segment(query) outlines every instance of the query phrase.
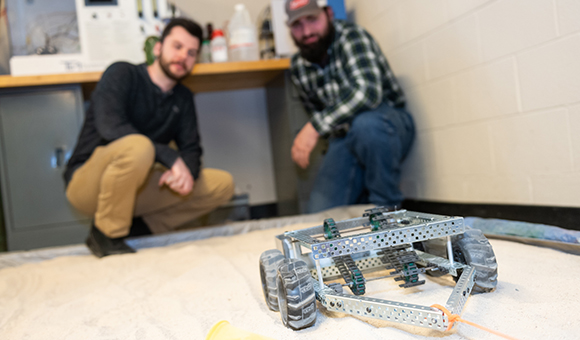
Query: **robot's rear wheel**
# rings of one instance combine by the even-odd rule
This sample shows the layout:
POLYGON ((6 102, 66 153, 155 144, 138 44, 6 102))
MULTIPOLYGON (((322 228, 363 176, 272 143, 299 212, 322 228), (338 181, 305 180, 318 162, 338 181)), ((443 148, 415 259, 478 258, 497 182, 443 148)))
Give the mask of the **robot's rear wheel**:
MULTIPOLYGON (((493 291, 497 285, 498 268, 495 255, 492 247, 488 240, 480 230, 467 227, 463 234, 453 236, 452 240, 454 260, 476 268, 476 273, 475 284, 472 290, 476 293, 480 293, 493 291)), ((425 251, 431 254, 447 258, 446 244, 444 239, 435 239, 423 242, 423 247, 425 251)), ((426 272, 433 276, 439 276, 443 273, 439 271, 426 272)))

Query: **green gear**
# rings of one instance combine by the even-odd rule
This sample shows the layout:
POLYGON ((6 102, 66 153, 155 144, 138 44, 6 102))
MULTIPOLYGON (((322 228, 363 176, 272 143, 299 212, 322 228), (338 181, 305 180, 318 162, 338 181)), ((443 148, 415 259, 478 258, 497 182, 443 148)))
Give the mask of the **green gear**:
POLYGON ((334 238, 333 230, 336 230, 336 225, 333 219, 331 218, 327 219, 325 219, 324 222, 323 227, 324 225, 324 231, 325 237, 326 239, 330 239, 334 238))

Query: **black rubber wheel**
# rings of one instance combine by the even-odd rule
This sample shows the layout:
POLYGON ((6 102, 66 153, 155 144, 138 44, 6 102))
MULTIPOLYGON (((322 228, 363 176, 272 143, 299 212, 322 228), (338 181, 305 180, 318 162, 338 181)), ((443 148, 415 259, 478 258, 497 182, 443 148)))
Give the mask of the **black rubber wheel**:
POLYGON ((316 321, 316 302, 315 293, 310 272, 307 265, 304 261, 295 259, 285 259, 278 269, 277 282, 279 310, 281 314, 281 318, 285 326, 294 330, 298 330, 310 327, 314 325, 316 321))
MULTIPOLYGON (((463 234, 452 236, 452 241, 454 260, 476 268, 476 273, 475 284, 473 288, 474 293, 492 292, 497 287, 498 268, 495 255, 492 247, 488 240, 480 230, 467 227, 463 234)), ((423 242, 423 246, 428 253, 446 258, 448 257, 446 251, 446 243, 444 239, 436 239, 423 242)), ((441 276, 442 272, 434 271, 427 272, 433 276, 441 276)))
POLYGON ((467 229, 462 235, 457 235, 455 240, 452 239, 454 256, 458 261, 476 268, 476 273, 475 284, 472 290, 476 293, 491 292, 497 287, 498 268, 495 255, 492 247, 488 240, 483 234, 481 230, 475 229, 467 229))
POLYGON ((278 249, 272 249, 264 252, 260 257, 259 263, 262 286, 264 297, 267 305, 270 310, 277 311, 279 310, 278 303, 278 295, 276 282, 277 270, 279 266, 285 258, 283 254, 278 249))

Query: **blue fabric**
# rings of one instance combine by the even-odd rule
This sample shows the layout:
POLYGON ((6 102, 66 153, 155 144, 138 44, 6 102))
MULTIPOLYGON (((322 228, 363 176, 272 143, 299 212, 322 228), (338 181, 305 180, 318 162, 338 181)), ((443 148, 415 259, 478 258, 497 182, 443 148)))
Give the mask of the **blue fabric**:
POLYGON ((512 221, 499 219, 487 219, 475 217, 466 217, 464 220, 466 226, 481 230, 484 234, 514 236, 569 243, 576 244, 580 244, 580 231, 564 229, 559 227, 541 224, 516 221, 512 221))
POLYGON ((327 3, 333 10, 335 19, 343 20, 347 20, 347 15, 344 0, 328 0, 327 3))
POLYGON ((338 206, 359 203, 369 203, 388 206, 400 205, 403 199, 399 186, 401 171, 401 164, 410 149, 415 133, 414 125, 411 115, 403 109, 394 108, 386 104, 382 104, 374 110, 364 111, 356 115, 350 124, 349 132, 343 137, 330 137, 329 142, 329 147, 319 170, 310 198, 310 212, 316 212, 338 206))

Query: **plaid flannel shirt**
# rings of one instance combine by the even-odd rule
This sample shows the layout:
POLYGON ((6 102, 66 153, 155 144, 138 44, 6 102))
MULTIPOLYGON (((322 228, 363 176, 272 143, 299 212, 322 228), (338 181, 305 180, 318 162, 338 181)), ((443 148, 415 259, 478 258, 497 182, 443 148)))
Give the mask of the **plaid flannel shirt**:
POLYGON ((334 24, 336 32, 335 38, 328 51, 329 59, 327 64, 323 67, 309 62, 297 54, 292 57, 290 73, 292 81, 297 87, 301 99, 315 129, 323 136, 329 135, 337 126, 350 121, 353 116, 362 111, 377 108, 383 101, 394 107, 405 107, 405 101, 404 94, 379 47, 370 34, 361 27, 357 25, 335 19, 334 24))

